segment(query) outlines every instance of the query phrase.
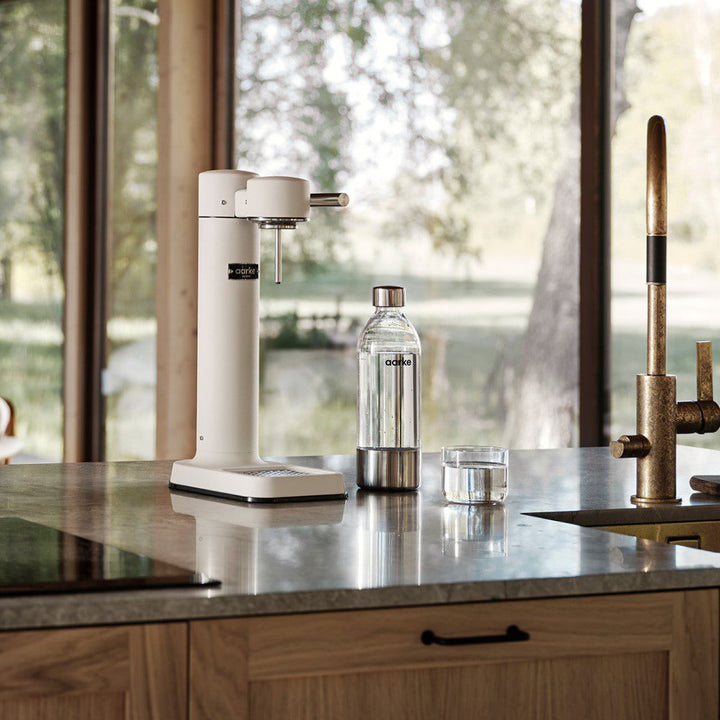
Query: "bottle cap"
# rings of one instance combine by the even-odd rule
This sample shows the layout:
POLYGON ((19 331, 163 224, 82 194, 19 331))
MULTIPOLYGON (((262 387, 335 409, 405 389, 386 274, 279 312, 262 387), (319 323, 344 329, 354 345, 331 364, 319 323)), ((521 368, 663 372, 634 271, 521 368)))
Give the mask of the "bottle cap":
POLYGON ((373 305, 376 307, 401 307, 405 305, 405 292, 403 287, 397 286, 377 286, 373 288, 373 305))

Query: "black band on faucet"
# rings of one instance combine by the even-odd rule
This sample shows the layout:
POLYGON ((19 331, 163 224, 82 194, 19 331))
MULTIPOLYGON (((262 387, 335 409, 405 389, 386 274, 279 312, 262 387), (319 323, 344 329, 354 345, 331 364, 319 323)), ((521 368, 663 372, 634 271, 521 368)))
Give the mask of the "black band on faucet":
POLYGON ((667 236, 663 235, 647 235, 647 283, 666 284, 666 250, 667 236))

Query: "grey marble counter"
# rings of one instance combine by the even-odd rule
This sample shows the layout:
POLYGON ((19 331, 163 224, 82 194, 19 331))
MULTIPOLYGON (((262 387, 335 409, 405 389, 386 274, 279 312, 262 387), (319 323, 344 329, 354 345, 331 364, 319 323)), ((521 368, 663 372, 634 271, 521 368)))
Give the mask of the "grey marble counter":
POLYGON ((355 491, 354 457, 303 458, 304 463, 343 471, 349 494, 348 501, 256 507, 173 493, 167 488, 170 462, 0 466, 0 516, 16 516, 202 572, 221 580, 222 586, 214 589, 154 590, 0 598, 0 628, 50 627, 530 598, 720 586, 720 554, 659 544, 535 516, 528 513, 566 512, 569 520, 582 520, 583 524, 678 519, 679 513, 697 519, 720 518, 720 505, 690 491, 689 475, 720 473, 720 451, 678 448, 678 492, 683 498, 682 505, 639 510, 628 501, 634 489, 634 461, 616 461, 605 448, 510 452, 510 494, 504 507, 486 508, 448 505, 441 500, 439 456, 426 454, 423 464, 423 488, 414 494, 368 494, 355 491))

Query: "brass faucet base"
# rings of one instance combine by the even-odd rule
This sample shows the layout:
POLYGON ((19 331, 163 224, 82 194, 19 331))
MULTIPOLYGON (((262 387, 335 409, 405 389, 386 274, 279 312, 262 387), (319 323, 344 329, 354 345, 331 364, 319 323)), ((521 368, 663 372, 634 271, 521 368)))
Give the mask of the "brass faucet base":
POLYGON ((663 504, 677 504, 681 503, 681 498, 645 498, 632 495, 630 499, 633 504, 640 505, 663 504))
POLYGON ((636 497, 657 501, 674 501, 676 494, 676 446, 675 442, 676 422, 676 378, 672 375, 638 375, 636 379, 637 397, 637 433, 648 440, 651 451, 637 460, 637 474, 636 497))

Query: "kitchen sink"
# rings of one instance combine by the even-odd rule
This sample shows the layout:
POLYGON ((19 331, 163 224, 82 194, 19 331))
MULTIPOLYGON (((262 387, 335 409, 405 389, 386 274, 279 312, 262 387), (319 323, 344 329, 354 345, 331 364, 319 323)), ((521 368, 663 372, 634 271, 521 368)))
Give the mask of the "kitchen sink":
POLYGON ((720 503, 704 504, 684 506, 664 506, 540 513, 528 513, 533 516, 583 526, 654 541, 666 544, 681 545, 720 553, 720 503))
POLYGON ((679 545, 707 550, 720 553, 720 520, 713 521, 685 522, 677 522, 619 525, 592 526, 599 529, 656 541, 661 543, 679 545))

